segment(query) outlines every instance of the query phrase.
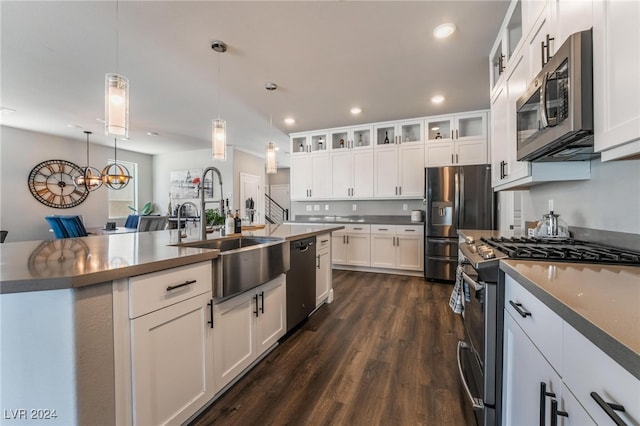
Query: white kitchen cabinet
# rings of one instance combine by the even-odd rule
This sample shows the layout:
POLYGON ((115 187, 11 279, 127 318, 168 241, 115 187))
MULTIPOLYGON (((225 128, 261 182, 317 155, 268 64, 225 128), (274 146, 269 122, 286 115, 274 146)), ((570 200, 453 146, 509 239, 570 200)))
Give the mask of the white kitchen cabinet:
POLYGON ((331 251, 331 234, 321 234, 316 237, 316 258, 316 306, 318 306, 324 302, 329 295, 332 285, 331 251))
POLYGON ((487 111, 479 111, 470 113, 442 116, 430 117, 425 120, 426 141, 425 146, 425 161, 426 167, 435 167, 455 165, 487 164, 487 111))
POLYGON ((400 144, 378 147, 374 150, 374 174, 375 178, 374 189, 374 197, 379 198, 422 198, 424 194, 424 144, 400 144))
POLYGON ((353 149, 357 150, 364 149, 371 149, 373 145, 373 125, 363 125, 361 126, 340 128, 329 130, 329 136, 330 148, 332 151, 336 150, 353 149))
POLYGON ((345 225, 345 229, 337 231, 332 233, 332 262, 335 264, 370 267, 370 225, 345 225))
POLYGON ((299 156, 312 153, 325 152, 331 148, 328 142, 328 132, 325 130, 319 130, 310 132, 292 134, 290 135, 291 147, 290 153, 294 156, 299 156))
POLYGON ((331 152, 331 177, 332 183, 331 194, 331 198, 336 199, 363 198, 372 198, 374 193, 374 183, 373 150, 369 149, 346 149, 344 150, 331 152))
POLYGON ((374 147, 378 148, 388 144, 390 145, 411 144, 423 144, 423 119, 414 119, 412 120, 407 120, 374 124, 374 147))
POLYGON ((640 389, 640 381, 612 359, 569 324, 565 324, 563 331, 563 380, 587 412, 593 419, 595 424, 613 424, 611 419, 591 395, 594 391, 607 403, 620 405, 624 407, 624 412, 618 410, 614 411, 619 418, 627 424, 631 425, 640 423, 640 405, 639 401, 640 389))
POLYGON ((328 175, 331 168, 330 163, 330 158, 328 153, 314 153, 301 155, 291 157, 290 184, 292 200, 329 199, 331 191, 331 179, 328 175))
POLYGON ((423 270, 423 264, 424 260, 423 251, 423 225, 371 225, 371 266, 381 268, 419 271, 423 270))
POLYGON ((516 138, 517 128, 516 102, 523 93, 530 81, 529 57, 528 53, 529 39, 514 53, 508 74, 495 89, 491 105, 490 123, 491 134, 492 184, 495 191, 518 189, 541 183, 553 181, 582 180, 590 179, 590 162, 586 161, 560 162, 530 162, 517 160, 517 142, 516 138))
POLYGON ((522 18, 522 0, 512 0, 507 12, 504 20, 490 53, 490 85, 491 93, 497 87, 504 78, 505 73, 509 71, 512 61, 512 57, 520 44, 523 33, 522 18))
POLYGON ((594 67, 593 73, 594 99, 594 136, 595 150, 601 153, 602 161, 629 158, 640 154, 640 77, 640 1, 594 1, 593 55, 594 67))
POLYGON ((502 422, 503 426, 546 424, 550 416, 551 403, 552 397, 561 402, 562 381, 558 374, 536 347, 514 319, 509 312, 505 311, 504 320, 503 363, 503 411, 502 422), (543 399, 541 396, 543 384, 546 392, 555 394, 555 398, 547 394, 543 399), (544 410, 543 422, 540 421, 543 400, 545 405, 544 410))
POLYGON ((215 395, 213 368, 213 342, 211 324, 211 314, 212 294, 208 292, 131 320, 131 359, 133 375, 133 422, 140 425, 155 424, 181 424, 210 400, 215 395))
POLYGON ((120 379, 116 384, 118 424, 181 424, 210 400, 215 395, 215 379, 213 370, 212 265, 208 261, 132 277, 114 285, 114 323, 120 324, 114 334, 115 362, 120 379))
POLYGON ((286 333, 286 317, 285 304, 286 300, 285 283, 285 274, 254 289, 214 305, 214 372, 217 391, 222 389, 249 366, 281 337, 286 333))

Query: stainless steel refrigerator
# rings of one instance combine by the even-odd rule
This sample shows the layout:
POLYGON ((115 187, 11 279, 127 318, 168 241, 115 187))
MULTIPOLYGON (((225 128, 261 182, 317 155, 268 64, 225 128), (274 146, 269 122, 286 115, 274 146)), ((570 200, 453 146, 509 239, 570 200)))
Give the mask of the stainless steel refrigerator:
POLYGON ((494 193, 491 186, 491 165, 472 165, 470 166, 451 166, 425 169, 426 214, 425 223, 425 255, 424 270, 425 280, 454 281, 458 258, 458 229, 481 229, 492 230, 496 227, 494 193))

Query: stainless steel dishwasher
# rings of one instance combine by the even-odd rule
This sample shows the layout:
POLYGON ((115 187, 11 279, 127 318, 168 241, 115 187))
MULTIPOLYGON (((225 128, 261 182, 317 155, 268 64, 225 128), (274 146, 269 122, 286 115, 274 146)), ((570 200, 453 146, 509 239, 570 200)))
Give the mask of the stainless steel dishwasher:
POLYGON ((315 309, 316 295, 316 236, 290 242, 290 268, 286 276, 287 331, 289 331, 306 318, 315 309))

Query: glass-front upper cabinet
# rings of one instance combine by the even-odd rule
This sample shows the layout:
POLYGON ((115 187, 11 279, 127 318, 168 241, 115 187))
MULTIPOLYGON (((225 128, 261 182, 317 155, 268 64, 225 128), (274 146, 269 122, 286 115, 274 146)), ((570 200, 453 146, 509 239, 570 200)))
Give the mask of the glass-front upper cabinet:
POLYGON ((506 15, 505 20, 498 34, 489 58, 490 62, 490 70, 491 88, 493 89, 501 79, 502 75, 504 75, 509 66, 510 60, 519 45, 522 38, 523 27, 522 12, 522 5, 521 0, 512 0, 506 15))
POLYGON ((415 120, 407 120, 396 122, 379 123, 374 126, 375 146, 378 146, 388 144, 396 144, 419 143, 423 142, 423 125, 424 121, 420 118, 415 120))
POLYGON ((371 124, 363 126, 335 129, 331 131, 329 137, 331 150, 348 149, 364 149, 371 148, 372 144, 372 136, 373 132, 371 124))
POLYGON ((329 150, 328 135, 325 131, 318 131, 314 132, 295 134, 290 135, 291 145, 291 154, 297 155, 306 153, 321 152, 329 150))
POLYGON ((427 143, 432 143, 483 139, 487 139, 487 118, 486 111, 474 112, 459 114, 428 117, 425 121, 426 131, 425 129, 427 143))

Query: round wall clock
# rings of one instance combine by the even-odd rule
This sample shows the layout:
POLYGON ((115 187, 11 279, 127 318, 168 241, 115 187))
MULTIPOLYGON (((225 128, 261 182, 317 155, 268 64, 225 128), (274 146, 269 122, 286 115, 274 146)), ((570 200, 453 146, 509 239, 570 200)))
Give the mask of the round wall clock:
POLYGON ((36 165, 31 171, 28 178, 28 182, 29 188, 33 196, 41 203, 47 206, 55 208, 70 208, 81 204, 87 197, 89 193, 85 186, 75 187, 73 180, 73 176, 77 173, 82 173, 81 168, 74 163, 64 160, 47 160, 36 165))

